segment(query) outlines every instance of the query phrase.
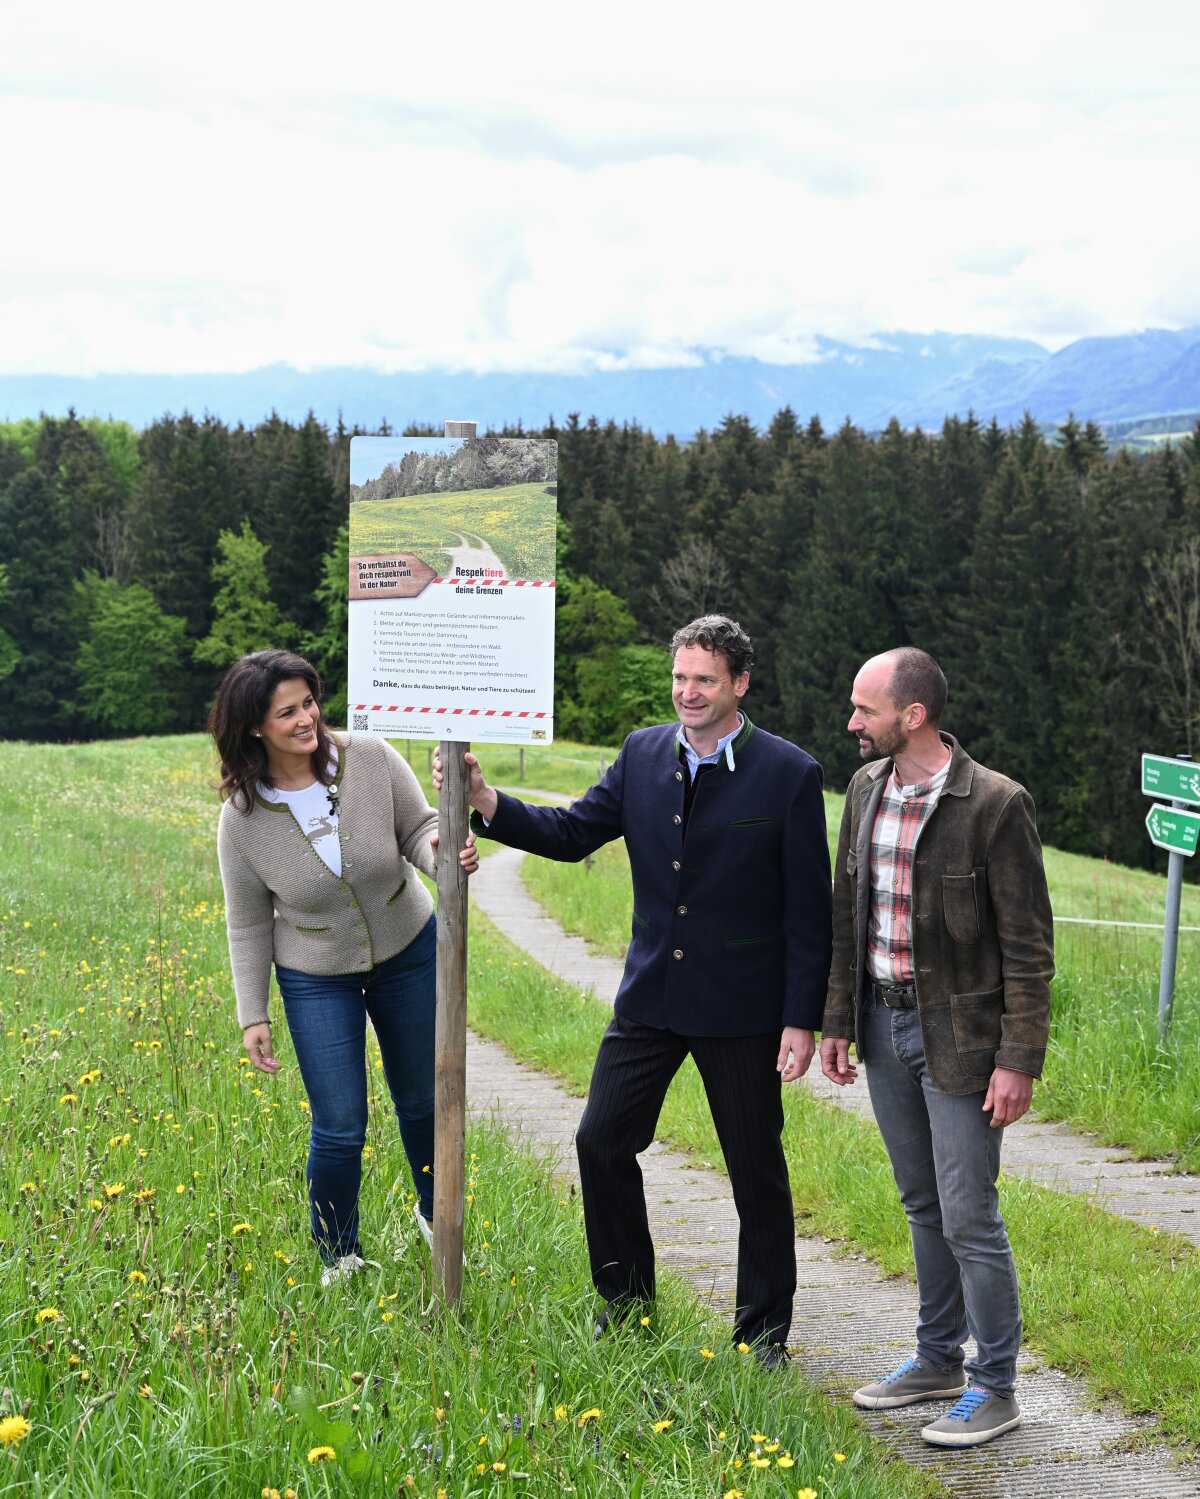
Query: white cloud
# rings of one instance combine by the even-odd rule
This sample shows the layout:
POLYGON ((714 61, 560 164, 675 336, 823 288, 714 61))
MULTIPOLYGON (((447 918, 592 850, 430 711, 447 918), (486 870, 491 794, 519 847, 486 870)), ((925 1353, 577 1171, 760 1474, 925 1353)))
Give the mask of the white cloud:
POLYGON ((342 6, 334 23, 313 8, 215 4, 198 13, 137 3, 103 14, 73 1, 42 20, 30 9, 7 20, 0 86, 9 229, 0 245, 0 368, 55 371, 245 369, 266 363, 569 369, 688 360, 701 347, 794 363, 815 357, 815 333, 861 341, 877 329, 943 329, 1034 336, 1053 346, 1086 333, 1200 321, 1195 216, 1183 211, 1200 141, 1191 59, 1200 19, 1192 4, 1159 4, 1153 28, 1126 6, 1089 0, 1007 6, 1002 22, 944 2, 809 14, 752 0, 712 20, 654 3, 612 3, 598 21, 539 2, 498 15, 480 5, 420 16, 374 3, 342 6))

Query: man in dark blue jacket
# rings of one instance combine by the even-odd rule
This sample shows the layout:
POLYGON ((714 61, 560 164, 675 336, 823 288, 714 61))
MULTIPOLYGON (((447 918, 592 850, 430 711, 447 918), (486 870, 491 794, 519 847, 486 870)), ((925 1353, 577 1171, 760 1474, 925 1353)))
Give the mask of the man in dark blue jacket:
POLYGON ((612 1020, 601 1043, 576 1140, 593 1281, 606 1304, 597 1321, 597 1334, 655 1295, 654 1257, 637 1154, 650 1146, 668 1085, 689 1052, 701 1075, 727 1165, 740 1223, 734 1342, 752 1345, 768 1368, 785 1364, 795 1282, 794 1223, 782 1132, 781 1084, 805 1074, 823 1011, 831 952, 831 883, 820 765, 799 747, 755 727, 738 707, 748 687, 753 646, 739 624, 714 614, 682 628, 673 638, 673 699, 680 722, 633 732, 604 778, 568 809, 531 806, 488 786, 474 756, 468 755, 475 828, 506 844, 554 859, 577 862, 618 836, 625 838, 634 886, 631 938, 612 1020))

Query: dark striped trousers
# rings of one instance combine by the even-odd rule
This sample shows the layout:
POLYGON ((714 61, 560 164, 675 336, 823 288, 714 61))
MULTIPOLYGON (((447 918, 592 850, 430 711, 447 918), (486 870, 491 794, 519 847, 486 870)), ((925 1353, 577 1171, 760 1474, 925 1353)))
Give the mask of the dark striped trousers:
POLYGON ((796 1280, 793 1208, 782 1142, 781 1082, 775 1068, 781 1032, 741 1037, 696 1037, 680 1035, 614 1016, 601 1042, 576 1140, 592 1277, 598 1293, 619 1310, 633 1300, 650 1300, 655 1294, 654 1249, 649 1230, 641 1170, 635 1156, 651 1144, 668 1085, 690 1052, 700 1073, 725 1160, 740 1223, 734 1342, 787 1342, 796 1280))

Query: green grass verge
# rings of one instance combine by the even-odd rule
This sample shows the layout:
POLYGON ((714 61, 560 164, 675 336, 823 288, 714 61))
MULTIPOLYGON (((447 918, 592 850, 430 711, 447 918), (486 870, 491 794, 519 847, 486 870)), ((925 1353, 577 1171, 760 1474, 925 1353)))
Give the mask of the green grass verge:
MULTIPOLYGON (((670 1276, 650 1325, 591 1344, 592 1294, 577 1202, 493 1128, 471 1131, 464 1301, 453 1315, 432 1303, 428 1255, 416 1239, 396 1132, 371 1057, 372 1115, 363 1195, 364 1243, 383 1268, 323 1291, 307 1234, 302 1175, 309 1116, 284 1026, 277 1027, 282 1073, 266 1079, 244 1064, 234 1017, 214 849, 216 811, 210 755, 198 738, 70 747, 8 746, 0 799, 0 1010, 9 1060, 0 1089, 0 1414, 5 1423, 0 1492, 44 1496, 342 1494, 463 1498, 534 1493, 708 1495, 738 1487, 783 1497, 804 1486, 847 1499, 932 1494, 935 1484, 881 1456, 850 1410, 833 1407, 796 1377, 771 1378, 735 1349, 670 1276), (760 1471, 750 1459, 778 1442, 760 1471)), ((500 1013, 522 992, 528 966, 478 921, 471 952, 471 1002, 500 1013)), ((546 1028, 556 1057, 569 1047, 546 1028)))
MULTIPOLYGON (((1098 1395, 1112 1396, 1133 1412, 1153 1411, 1169 1437, 1200 1441, 1200 1418, 1193 1395, 1200 1382, 1200 1258, 1190 1244, 1109 1215, 1088 1201, 1005 1178, 1001 1198, 1021 1278, 1026 1342, 1064 1371, 1083 1377, 1098 1395)), ((911 1273, 909 1234, 877 1128, 793 1088, 785 1090, 785 1139, 799 1230, 849 1241, 892 1273, 911 1273)), ((501 1041, 519 1058, 559 1075, 570 1088, 583 1093, 608 1010, 552 976, 505 940, 478 911, 473 915, 472 944, 488 965, 507 967, 507 982, 471 999, 471 1025, 501 1041)), ((668 1092, 658 1136, 691 1151, 705 1164, 720 1164, 722 1159, 698 1075, 689 1061, 668 1092)))
MULTIPOLYGON (((1044 1078, 1034 1092, 1038 1114, 1097 1132, 1106 1143, 1124 1145, 1145 1157, 1168 1157, 1184 1170, 1200 1172, 1200 937, 1184 932, 1180 942, 1175 1020, 1166 1046, 1158 1045, 1157 1010, 1161 933, 1133 928, 1060 924, 1056 925, 1057 975, 1053 989, 1051 1038, 1044 1078)), ((628 865, 623 843, 607 845, 588 864, 568 865, 526 858, 520 874, 530 892, 571 932, 581 935, 601 953, 622 957, 628 940, 631 904, 628 865)), ((1164 880, 1150 874, 1048 849, 1047 870, 1055 912, 1106 920, 1141 921, 1161 920, 1164 880)), ((1185 889, 1183 924, 1200 924, 1200 891, 1185 889)), ((841 798, 828 797, 831 833, 836 833, 841 798)))

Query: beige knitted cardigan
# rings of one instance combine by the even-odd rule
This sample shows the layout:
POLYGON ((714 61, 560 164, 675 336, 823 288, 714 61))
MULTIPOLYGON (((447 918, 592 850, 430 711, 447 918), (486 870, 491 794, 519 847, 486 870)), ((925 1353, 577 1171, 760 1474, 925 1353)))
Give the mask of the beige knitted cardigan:
POLYGON ((226 802, 219 815, 218 852, 224 888, 229 946, 239 1025, 243 1027, 268 1020, 271 962, 317 975, 363 972, 404 949, 425 925, 434 905, 413 867, 432 876, 435 864, 429 838, 438 821, 408 763, 382 737, 339 734, 339 834, 343 875, 335 876, 314 849, 287 806, 256 797, 248 815, 226 802))

